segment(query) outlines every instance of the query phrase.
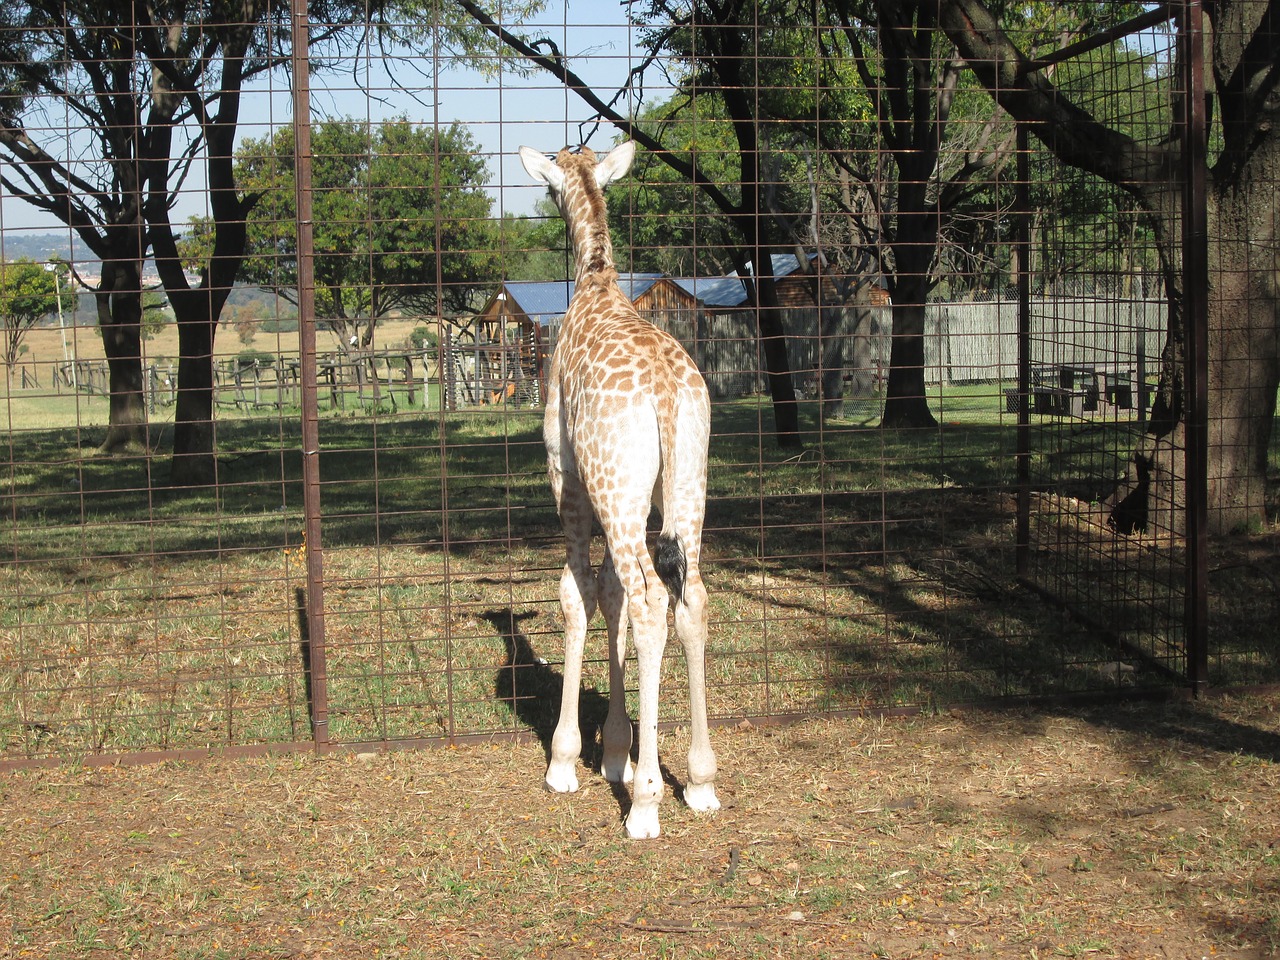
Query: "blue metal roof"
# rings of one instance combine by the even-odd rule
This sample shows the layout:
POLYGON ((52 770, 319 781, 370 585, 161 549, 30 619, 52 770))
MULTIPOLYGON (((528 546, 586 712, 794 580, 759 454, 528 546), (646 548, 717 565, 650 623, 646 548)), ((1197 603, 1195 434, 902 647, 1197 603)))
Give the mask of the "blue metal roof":
MULTIPOLYGON (((522 312, 531 318, 543 323, 564 315, 574 292, 575 285, 573 280, 558 281, 510 281, 504 284, 505 290, 522 312)), ((619 275, 619 285, 633 302, 638 299, 663 277, 659 273, 625 273, 619 275)))
MULTIPOLYGON (((505 283, 503 288, 522 312, 539 323, 545 324, 564 315, 574 292, 574 280, 557 281, 512 281, 505 283)), ((747 290, 743 281, 736 273, 727 276, 713 277, 669 278, 705 306, 725 308, 740 306, 747 301, 747 290)), ((658 273, 621 273, 618 284, 634 303, 664 277, 658 273)), ((797 271, 798 261, 794 254, 776 254, 771 257, 774 277, 784 277, 797 271)))
POLYGON ((738 276, 724 276, 726 277, 690 278, 672 278, 673 282, 679 286, 705 305, 712 307, 732 307, 742 305, 747 299, 746 286, 738 276))

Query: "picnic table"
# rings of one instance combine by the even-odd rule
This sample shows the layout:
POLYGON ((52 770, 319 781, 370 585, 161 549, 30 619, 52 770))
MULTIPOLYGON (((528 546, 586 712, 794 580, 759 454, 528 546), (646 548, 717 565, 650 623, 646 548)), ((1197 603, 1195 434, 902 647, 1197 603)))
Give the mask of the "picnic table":
MULTIPOLYGON (((1135 407, 1135 368, 1131 366, 1099 364, 1037 364, 1032 366, 1029 392, 1029 412, 1041 415, 1082 418, 1089 414, 1100 414, 1118 410, 1129 410, 1135 407)), ((1019 392, 1016 388, 1006 390, 1006 411, 1016 413, 1019 392)))

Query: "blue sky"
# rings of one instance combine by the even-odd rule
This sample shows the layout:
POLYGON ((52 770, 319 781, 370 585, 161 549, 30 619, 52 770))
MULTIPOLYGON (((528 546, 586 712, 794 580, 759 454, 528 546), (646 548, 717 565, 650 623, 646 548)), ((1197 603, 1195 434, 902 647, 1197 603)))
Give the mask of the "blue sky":
MULTIPOLYGON (((379 120, 403 114, 423 124, 463 122, 484 153, 490 170, 495 213, 529 214, 546 189, 531 183, 516 157, 517 147, 526 144, 547 152, 581 140, 591 109, 545 73, 526 78, 507 73, 491 78, 472 68, 455 66, 426 57, 408 57, 388 65, 370 58, 312 79, 312 114, 379 120)), ((535 23, 569 56, 571 67, 609 99, 638 62, 635 32, 626 22, 625 9, 620 3, 591 0, 553 0, 535 23)), ((262 137, 274 128, 291 122, 292 107, 287 78, 282 71, 247 93, 241 112, 240 137, 262 137)), ((0 196, 0 230, 45 231, 66 230, 57 220, 12 197, 0 196)), ((203 180, 193 177, 174 218, 180 220, 204 212, 203 180)), ((606 123, 587 141, 596 149, 608 149, 617 131, 606 123)), ((662 92, 653 88, 645 95, 661 98, 662 92)), ((54 148, 65 156, 66 146, 54 148)))

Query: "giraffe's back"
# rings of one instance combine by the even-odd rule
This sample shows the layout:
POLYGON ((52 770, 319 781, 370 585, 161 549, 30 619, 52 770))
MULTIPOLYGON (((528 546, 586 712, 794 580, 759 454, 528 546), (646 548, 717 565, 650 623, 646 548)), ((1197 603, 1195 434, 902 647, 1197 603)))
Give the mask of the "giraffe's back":
POLYGON ((566 315, 553 360, 551 389, 557 392, 556 404, 549 404, 545 426, 549 455, 562 457, 562 465, 580 476, 590 492, 611 487, 627 487, 634 496, 649 495, 661 469, 659 418, 669 416, 679 421, 686 410, 705 420, 709 411, 706 387, 700 371, 677 340, 640 316, 631 303, 614 284, 611 295, 603 298, 598 289, 588 294, 580 290, 589 306, 580 304, 577 293, 566 315), (563 462, 566 451, 571 451, 572 462, 563 462))

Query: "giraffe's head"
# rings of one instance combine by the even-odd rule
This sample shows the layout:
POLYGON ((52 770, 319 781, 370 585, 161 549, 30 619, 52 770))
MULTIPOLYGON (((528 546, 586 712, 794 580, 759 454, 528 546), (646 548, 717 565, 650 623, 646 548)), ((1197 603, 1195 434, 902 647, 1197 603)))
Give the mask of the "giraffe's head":
POLYGON ((519 152, 523 165, 532 178, 547 185, 551 197, 567 221, 571 224, 594 218, 594 214, 603 214, 603 188, 622 177, 628 172, 635 155, 635 141, 626 141, 615 148, 602 160, 598 160, 594 151, 584 146, 577 153, 567 148, 561 150, 553 161, 548 156, 529 147, 521 146, 519 152))

